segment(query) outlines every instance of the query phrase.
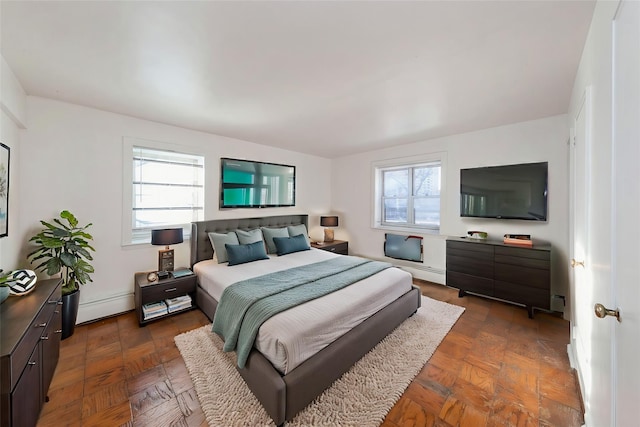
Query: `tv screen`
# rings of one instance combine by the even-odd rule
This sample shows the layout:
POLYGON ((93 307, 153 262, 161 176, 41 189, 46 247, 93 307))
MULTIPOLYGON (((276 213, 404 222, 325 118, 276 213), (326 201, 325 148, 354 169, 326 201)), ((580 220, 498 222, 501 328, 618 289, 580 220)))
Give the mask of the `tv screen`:
POLYGON ((296 168, 293 166, 262 162, 227 158, 221 158, 220 203, 220 208, 253 208, 276 207, 295 206, 295 178, 296 168))
POLYGON ((471 217, 547 221, 547 188, 548 162, 535 163, 463 169, 460 172, 460 217, 471 217))

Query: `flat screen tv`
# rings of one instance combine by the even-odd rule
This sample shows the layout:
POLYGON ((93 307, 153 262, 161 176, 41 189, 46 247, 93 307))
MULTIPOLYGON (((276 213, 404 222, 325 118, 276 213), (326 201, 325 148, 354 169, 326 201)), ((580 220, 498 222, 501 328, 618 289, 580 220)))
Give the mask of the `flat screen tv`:
POLYGON ((228 158, 221 158, 220 201, 219 209, 228 208, 255 208, 295 206, 295 182, 296 170, 295 166, 228 158))
POLYGON ((541 221, 547 221, 547 196, 548 162, 522 164, 461 169, 460 174, 460 217, 468 217, 510 219, 541 221))

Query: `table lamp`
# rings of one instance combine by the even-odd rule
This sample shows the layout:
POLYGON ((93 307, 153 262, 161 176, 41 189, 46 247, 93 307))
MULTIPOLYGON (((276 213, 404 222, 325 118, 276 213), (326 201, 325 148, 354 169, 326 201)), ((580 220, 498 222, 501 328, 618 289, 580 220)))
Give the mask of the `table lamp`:
POLYGON ((151 244, 165 246, 165 249, 159 250, 159 256, 158 271, 161 272, 174 271, 174 250, 169 248, 169 245, 181 243, 183 242, 183 228, 173 228, 169 229, 151 230, 151 244))
MULTIPOLYGON (((323 227, 338 227, 338 216, 320 216, 320 225, 323 227)), ((324 228, 324 242, 330 242, 334 241, 334 232, 332 228, 324 228)))

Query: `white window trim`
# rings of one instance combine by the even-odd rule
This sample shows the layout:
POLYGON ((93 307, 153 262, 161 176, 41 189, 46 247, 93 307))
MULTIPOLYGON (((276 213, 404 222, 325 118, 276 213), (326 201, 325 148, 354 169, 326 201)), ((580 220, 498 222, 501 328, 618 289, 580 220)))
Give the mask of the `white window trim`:
POLYGON ((372 214, 371 223, 371 228, 376 229, 392 231, 399 231, 403 232, 439 235, 442 227, 442 221, 445 214, 446 179, 447 157, 447 152, 435 152, 421 155, 381 160, 372 162, 371 167, 371 193, 373 196, 371 199, 371 210, 372 214), (400 225, 391 225, 387 223, 382 223, 382 207, 380 203, 382 187, 380 184, 382 169, 407 166, 412 166, 423 163, 427 163, 439 162, 441 167, 440 210, 440 227, 437 229, 406 224, 400 225))
MULTIPOLYGON (((132 246, 146 244, 150 244, 150 239, 132 241, 133 239, 132 226, 132 217, 133 169, 132 165, 133 153, 133 147, 135 146, 168 151, 173 151, 186 154, 190 154, 205 157, 205 166, 206 164, 206 157, 204 153, 187 146, 126 136, 123 139, 122 161, 123 169, 122 195, 123 193, 122 208, 122 246, 132 246)), ((176 227, 183 226, 183 238, 185 242, 190 240, 191 227, 190 224, 175 224, 176 227)), ((206 165, 205 167, 205 183, 206 181, 206 165)))

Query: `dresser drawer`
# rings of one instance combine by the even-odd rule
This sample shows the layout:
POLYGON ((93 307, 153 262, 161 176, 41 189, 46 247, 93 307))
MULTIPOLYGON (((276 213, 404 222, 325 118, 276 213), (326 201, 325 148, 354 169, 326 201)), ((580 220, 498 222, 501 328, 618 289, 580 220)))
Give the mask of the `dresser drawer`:
MULTIPOLYGON (((55 292, 46 303, 29 326, 17 346, 15 351, 10 355, 11 385, 11 389, 15 386, 26 365, 31 354, 39 342, 41 337, 45 332, 45 330, 50 321, 55 310, 60 310, 57 299, 55 301, 56 294, 55 292)), ((59 298, 60 289, 58 286, 57 292, 59 298)))
POLYGON ((550 309, 550 294, 549 290, 508 283, 496 280, 494 284, 495 293, 494 297, 544 309, 550 309))
POLYGON ((550 285, 550 271, 547 269, 540 269, 507 264, 495 263, 495 279, 501 281, 529 286, 544 289, 549 289, 550 285))
POLYGON ((462 290, 481 294, 489 296, 493 296, 493 280, 455 272, 447 271, 446 276, 446 286, 453 287, 462 290))

